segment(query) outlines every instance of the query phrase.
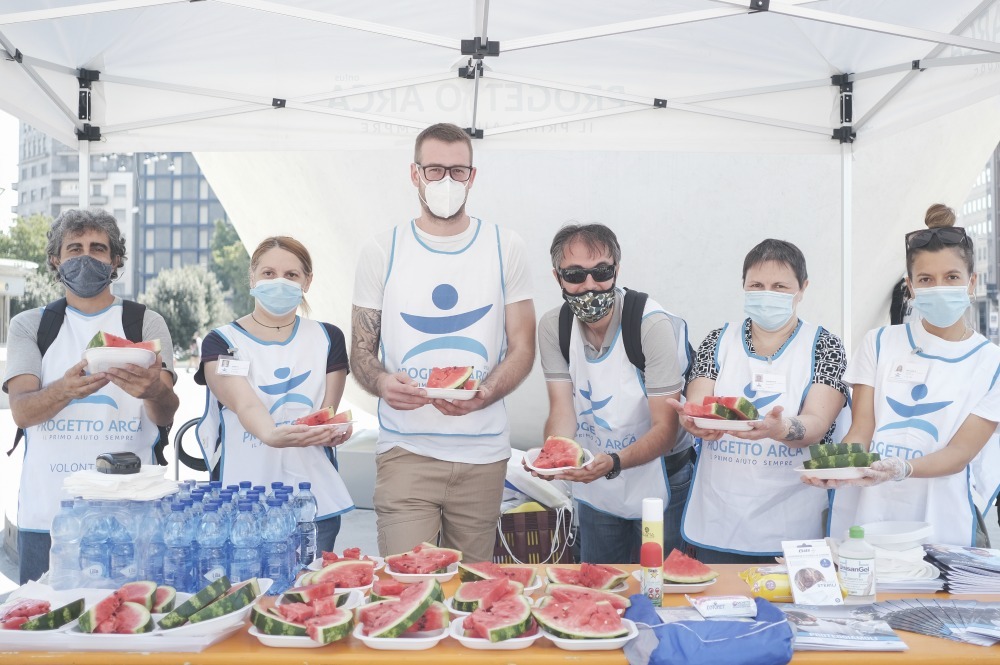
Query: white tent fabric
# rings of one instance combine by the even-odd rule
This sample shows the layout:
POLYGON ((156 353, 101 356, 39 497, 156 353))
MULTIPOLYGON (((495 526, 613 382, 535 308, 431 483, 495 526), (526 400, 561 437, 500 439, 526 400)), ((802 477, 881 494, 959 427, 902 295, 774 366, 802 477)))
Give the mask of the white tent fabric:
MULTIPOLYGON (((431 122, 448 121, 484 133, 475 145, 479 173, 469 212, 515 228, 529 241, 539 314, 559 302, 546 251, 553 232, 566 219, 605 221, 618 231, 624 250, 623 283, 643 289, 691 322, 693 344, 720 322, 741 316, 739 278, 743 254, 762 237, 785 237, 804 248, 812 276, 801 314, 856 343, 864 331, 882 322, 890 286, 902 271, 902 232, 920 225, 926 205, 941 200, 957 206, 1000 136, 1000 0, 759 0, 751 13, 749 0, 639 0, 629 3, 442 0, 430 3, 310 0, 6 0, 0 10, 0 106, 72 146, 84 125, 100 129, 101 140, 81 143, 93 152, 194 151, 248 246, 279 230, 307 239, 316 254, 317 285, 309 295, 316 315, 347 327, 354 258, 365 236, 411 217, 418 208, 406 175, 415 133, 431 122), (77 118, 80 68, 101 73, 90 89, 90 118, 77 118), (498 41, 499 54, 476 59, 461 53, 461 40, 498 41), (840 87, 831 83, 835 75, 848 75, 853 113, 842 120, 840 87), (831 139, 836 129, 857 134, 854 144, 831 139)), ((534 376, 511 399, 517 437, 537 438, 545 403, 540 377, 534 376)))

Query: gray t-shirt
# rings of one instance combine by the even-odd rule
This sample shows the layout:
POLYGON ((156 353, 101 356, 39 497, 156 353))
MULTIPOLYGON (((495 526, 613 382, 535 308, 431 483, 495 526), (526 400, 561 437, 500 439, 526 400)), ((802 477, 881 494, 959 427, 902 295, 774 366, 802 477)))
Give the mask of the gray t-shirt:
MULTIPOLYGON (((640 328, 641 345, 646 362, 645 379, 647 395, 654 396, 670 394, 680 391, 683 387, 685 369, 679 366, 677 354, 677 341, 671 323, 664 312, 654 312, 643 319, 640 328)), ((562 354, 559 344, 558 327, 560 306, 545 313, 539 321, 538 330, 539 353, 545 381, 570 381, 569 366, 562 354)), ((596 359, 608 351, 615 338, 620 325, 625 296, 621 290, 617 290, 612 317, 600 349, 594 347, 583 337, 585 354, 590 359, 596 359)), ((576 325, 582 324, 574 319, 576 325)))
MULTIPOLYGON (((7 345, 7 364, 2 387, 4 393, 8 392, 8 381, 12 378, 26 373, 41 379, 42 357, 37 344, 38 330, 41 320, 43 308, 35 308, 16 315, 10 322, 7 345)), ((142 335, 143 340, 159 339, 161 343, 161 358, 167 371, 171 373, 173 382, 176 383, 176 374, 173 370, 173 348, 168 328, 162 316, 148 308, 144 312, 142 335)), ((113 305, 120 305, 122 299, 116 296, 113 305)))

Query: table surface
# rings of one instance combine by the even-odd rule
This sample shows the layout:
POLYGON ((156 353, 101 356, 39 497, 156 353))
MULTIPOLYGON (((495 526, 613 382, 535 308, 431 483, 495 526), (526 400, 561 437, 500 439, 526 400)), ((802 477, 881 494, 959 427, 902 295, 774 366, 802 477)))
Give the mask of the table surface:
MULTIPOLYGON (((568 662, 585 665, 591 663, 627 665, 623 651, 567 651, 559 649, 543 637, 526 650, 510 651, 481 651, 467 649, 451 638, 446 638, 435 647, 425 651, 382 651, 370 649, 352 637, 325 647, 312 649, 289 649, 264 647, 244 629, 227 639, 199 653, 141 653, 94 652, 82 653, 24 652, 0 652, 0 663, 48 662, 101 665, 150 664, 230 665, 238 662, 244 665, 294 663, 314 665, 353 663, 394 664, 404 660, 409 665, 459 665, 473 659, 476 665, 544 665, 568 662)), ((848 658, 864 662, 916 664, 951 662, 956 663, 1000 663, 1000 648, 980 647, 902 631, 896 631, 910 648, 907 652, 889 653, 857 652, 796 652, 792 662, 797 664, 844 663, 848 658)), ((711 595, 747 594, 747 588, 737 574, 745 565, 717 565, 721 578, 710 590, 711 595)), ((878 600, 896 598, 943 598, 946 594, 879 594, 878 600)), ((684 594, 664 595, 664 605, 687 605, 684 594)), ((1000 601, 1000 595, 960 596, 960 598, 1000 601)), ((446 596, 451 596, 458 584, 457 578, 443 585, 446 596)), ((629 576, 629 594, 639 592, 637 580, 629 576)), ((631 571, 637 566, 620 566, 631 571)))

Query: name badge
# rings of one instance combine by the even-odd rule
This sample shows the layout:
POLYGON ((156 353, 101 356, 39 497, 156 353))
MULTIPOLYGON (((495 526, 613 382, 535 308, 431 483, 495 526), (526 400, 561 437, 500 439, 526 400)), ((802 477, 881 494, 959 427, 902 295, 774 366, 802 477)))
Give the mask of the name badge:
POLYGON ((755 372, 752 376, 751 387, 753 391, 757 392, 778 393, 782 393, 786 392, 787 380, 785 374, 775 374, 759 372, 755 372))
POLYGON ((245 377, 249 375, 250 365, 250 361, 246 360, 239 360, 232 357, 223 356, 219 356, 216 366, 216 374, 223 376, 241 376, 245 377))
POLYGON ((899 362, 891 367, 889 378, 890 381, 916 384, 919 383, 925 383, 929 370, 929 365, 924 363, 910 362, 899 362))

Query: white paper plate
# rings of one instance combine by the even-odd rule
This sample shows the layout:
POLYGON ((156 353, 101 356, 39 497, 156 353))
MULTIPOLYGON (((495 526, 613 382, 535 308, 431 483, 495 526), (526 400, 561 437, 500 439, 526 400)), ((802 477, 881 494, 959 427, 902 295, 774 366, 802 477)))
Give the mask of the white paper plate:
POLYGON ((463 401, 473 399, 480 390, 453 389, 435 388, 424 388, 427 398, 463 401))
MULTIPOLYGON (((377 571, 383 568, 385 564, 384 558, 372 555, 361 555, 374 562, 374 566, 373 571, 377 571)), ((321 556, 313 560, 307 567, 309 570, 316 571, 323 569, 323 560, 321 556)))
POLYGON ((583 467, 590 463, 594 460, 594 455, 588 450, 584 449, 584 459, 583 464, 579 467, 536 468, 532 465, 541 452, 541 448, 531 448, 524 453, 524 460, 527 467, 539 475, 550 476, 556 475, 564 471, 575 470, 583 467))
POLYGON ((908 549, 918 545, 933 533, 930 523, 915 521, 886 521, 863 524, 865 539, 869 544, 887 549, 896 550, 908 549))
POLYGON ((176 636, 167 637, 160 633, 154 632, 124 635, 114 634, 92 634, 81 632, 76 624, 62 635, 60 639, 53 639, 34 648, 39 650, 66 651, 166 652, 198 652, 226 638, 237 631, 242 627, 242 622, 216 634, 176 636))
MULTIPOLYGON (((710 586, 716 583, 717 577, 707 582, 699 583, 677 583, 664 581, 662 585, 662 594, 668 594, 693 593, 700 593, 710 586)), ((631 573, 632 577, 638 581, 641 586, 641 570, 636 570, 631 573)))
MULTIPOLYGON (((216 618, 194 623, 186 623, 175 628, 165 629, 159 627, 158 622, 166 614, 159 614, 153 615, 157 625, 153 633, 171 637, 179 636, 188 637, 210 636, 223 632, 229 632, 235 628, 241 627, 251 612, 252 602, 237 611, 216 618)), ((258 584, 261 590, 254 600, 255 601, 265 595, 272 585, 273 581, 269 578, 258 578, 258 584)), ((192 595, 178 593, 175 604, 175 608, 188 599, 192 595)))
POLYGON ((569 639, 557 637, 540 628, 541 632, 558 648, 571 651, 587 651, 596 650, 603 651, 620 649, 628 642, 638 636, 638 631, 634 623, 627 619, 622 619, 623 626, 627 627, 629 632, 626 636, 609 639, 569 639))
POLYGON ((269 635, 259 632, 256 626, 251 626, 248 631, 250 635, 256 638, 262 645, 277 648, 318 648, 326 645, 316 641, 307 636, 269 635))
POLYGON ((842 467, 838 468, 818 469, 808 469, 800 468, 796 469, 802 476, 822 480, 845 480, 860 479, 865 476, 861 473, 861 467, 842 467))
POLYGON ((449 627, 450 635, 465 647, 478 650, 515 650, 524 649, 532 645, 542 634, 540 629, 533 635, 525 637, 517 637, 499 642, 491 642, 486 639, 474 637, 468 637, 464 635, 464 617, 452 621, 449 627))
POLYGON ((353 637, 361 641, 369 648, 381 650, 400 650, 413 651, 430 649, 435 646, 449 635, 448 629, 444 629, 430 633, 419 633, 409 637, 388 638, 370 637, 363 634, 363 624, 357 624, 353 632, 353 637))
POLYGON ((144 368, 150 367, 155 361, 156 354, 146 349, 136 348, 104 347, 98 347, 85 350, 83 356, 88 361, 87 370, 89 374, 104 372, 111 368, 122 368, 129 364, 137 365, 144 368))
POLYGON ((691 417, 695 425, 701 429, 723 431, 748 431, 752 429, 751 425, 757 423, 763 422, 763 420, 722 420, 700 417, 691 417))
POLYGON ((427 580, 437 580, 440 584, 450 580, 457 574, 458 568, 457 562, 448 566, 445 573, 412 574, 396 573, 388 564, 384 570, 397 581, 405 584, 416 583, 427 580))

